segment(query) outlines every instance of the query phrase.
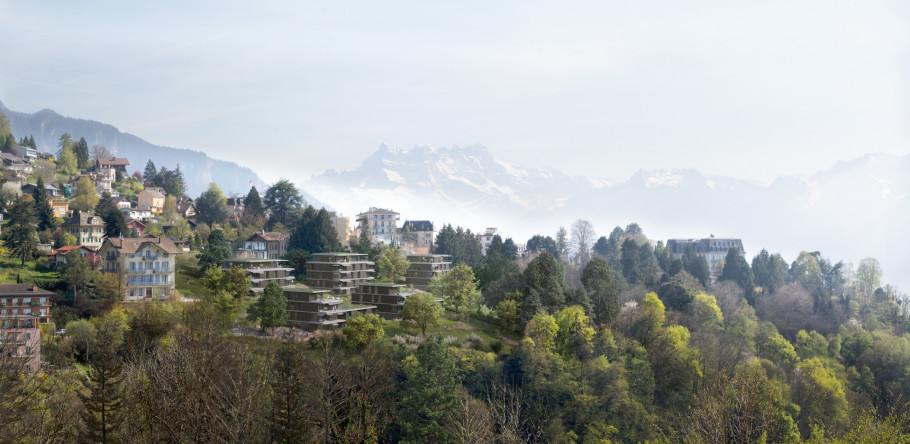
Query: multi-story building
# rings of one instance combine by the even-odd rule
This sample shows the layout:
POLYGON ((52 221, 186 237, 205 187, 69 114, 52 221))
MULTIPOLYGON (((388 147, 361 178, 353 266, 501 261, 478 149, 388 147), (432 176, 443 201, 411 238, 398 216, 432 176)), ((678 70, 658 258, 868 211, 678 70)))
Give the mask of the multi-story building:
POLYGON ((349 219, 334 211, 330 211, 329 214, 332 225, 335 228, 338 240, 344 246, 349 246, 349 219))
POLYGON ((745 257, 745 252, 741 239, 733 238, 715 238, 712 234, 710 238, 696 239, 669 239, 667 242, 667 247, 675 259, 679 259, 683 257, 687 247, 691 246, 696 255, 704 257, 707 260, 712 276, 718 276, 724 271, 717 266, 723 261, 730 250, 734 249, 738 250, 739 255, 745 257))
POLYGON ((415 292, 405 291, 406 286, 402 284, 376 283, 360 284, 351 295, 351 302, 355 304, 368 305, 372 305, 376 307, 376 313, 387 319, 394 319, 400 317, 400 313, 406 299, 415 292))
POLYGON ((402 226, 401 233, 401 243, 410 243, 412 248, 415 253, 425 254, 429 253, 432 248, 435 234, 432 222, 425 220, 412 221, 406 220, 402 226))
POLYGON ((122 158, 110 157, 112 158, 100 158, 96 160, 96 167, 100 169, 103 168, 108 168, 121 171, 120 172, 126 175, 127 171, 127 167, 130 165, 128 159, 122 158))
POLYGON ((284 256, 287 252, 290 239, 290 233, 280 232, 267 232, 264 231, 254 234, 242 242, 235 243, 235 249, 234 253, 236 257, 266 259, 278 259, 284 256))
POLYGON ((282 265, 287 261, 276 259, 238 258, 234 258, 223 261, 223 269, 227 270, 234 266, 242 268, 250 278, 251 284, 251 291, 255 293, 261 293, 269 282, 274 282, 278 285, 283 287, 291 284, 294 278, 289 274, 294 269, 282 265))
POLYGON ((483 234, 479 236, 482 249, 482 254, 485 255, 495 236, 500 235, 498 228, 494 227, 488 227, 483 234))
POLYGON ((398 241, 398 231, 397 222, 400 218, 399 213, 383 208, 370 207, 369 211, 357 215, 357 221, 365 223, 369 230, 369 236, 371 243, 375 245, 382 242, 388 245, 395 245, 398 241))
POLYGON ((366 254, 344 253, 317 253, 307 262, 306 279, 308 284, 312 287, 330 289, 335 294, 350 295, 354 288, 373 279, 373 262, 369 261, 366 254))
POLYGON ((166 193, 163 188, 157 187, 149 187, 142 190, 137 197, 137 208, 143 210, 149 210, 156 214, 162 211, 166 197, 166 193))
POLYGON ((60 200, 55 200, 51 202, 52 211, 56 217, 63 219, 67 218, 70 214, 69 207, 69 202, 60 200))
POLYGON ((64 233, 69 233, 75 237, 77 245, 82 245, 94 249, 98 249, 102 244, 104 240, 104 223, 101 217, 96 216, 89 212, 85 212, 75 211, 72 217, 62 224, 61 228, 64 233))
POLYGON ((125 278, 124 301, 131 301, 148 300, 154 298, 165 299, 175 288, 175 258, 181 251, 171 239, 159 237, 146 236, 138 238, 107 238, 97 253, 103 260, 102 271, 122 274, 125 278))
POLYGON ((228 218, 232 220, 240 220, 243 214, 245 206, 245 196, 241 195, 236 195, 226 199, 226 207, 228 214, 228 218))
POLYGON ((51 299, 55 294, 31 284, 0 284, 0 353, 5 357, 0 363, 11 366, 18 371, 36 371, 40 369, 41 355, 41 335, 40 324, 47 324, 51 322, 51 299))
POLYGON ((408 255, 407 259, 410 265, 407 271, 405 282, 417 289, 425 291, 428 290, 430 282, 436 277, 446 273, 452 269, 452 259, 450 255, 427 254, 421 254, 419 255, 408 255))
POLYGON ((40 324, 50 323, 51 317, 51 297, 55 297, 55 293, 40 288, 33 284, 0 284, 0 328, 11 328, 15 327, 26 328, 36 327, 40 324))
POLYGON ((316 289, 304 286, 287 286, 283 288, 287 301, 287 323, 292 326, 300 327, 308 331, 312 331, 320 329, 343 328, 346 320, 355 315, 372 313, 376 307, 374 305, 348 304, 328 289, 316 289))

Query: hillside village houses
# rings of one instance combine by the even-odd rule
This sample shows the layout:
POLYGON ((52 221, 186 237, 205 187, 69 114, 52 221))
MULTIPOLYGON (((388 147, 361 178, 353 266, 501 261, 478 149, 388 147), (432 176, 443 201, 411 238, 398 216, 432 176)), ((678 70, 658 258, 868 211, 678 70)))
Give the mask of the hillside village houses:
POLYGON ((137 197, 137 210, 148 210, 155 214, 160 213, 163 209, 166 197, 166 193, 163 188, 155 187, 147 187, 140 192, 137 197))
MULTIPOLYGON (((405 285, 373 283, 374 265, 365 255, 352 253, 315 253, 308 262, 305 285, 296 282, 292 269, 283 258, 290 246, 290 232, 261 231, 234 241, 232 251, 234 257, 223 262, 222 267, 240 266, 249 277, 253 293, 260 293, 270 281, 283 288, 288 300, 289 324, 308 329, 341 327, 352 315, 375 312, 389 318, 397 317, 407 296, 414 292, 427 290, 431 279, 451 270, 451 257, 431 254, 435 235, 434 224, 428 220, 407 220, 399 227, 400 213, 385 208, 372 207, 356 216, 359 223, 353 227, 349 218, 335 212, 329 213, 339 241, 346 247, 352 237, 358 236, 360 226, 366 227, 372 243, 403 247, 411 264, 405 285)), ((165 298, 176 290, 176 256, 184 251, 184 245, 166 237, 147 235, 146 231, 162 212, 167 194, 161 187, 148 186, 121 197, 114 186, 119 178, 127 177, 128 159, 115 157, 97 159, 90 171, 72 175, 60 188, 46 181, 45 186, 54 214, 64 220, 59 229, 76 237, 76 245, 58 248, 50 252, 48 266, 57 270, 76 254, 97 263, 101 271, 121 274, 124 278, 123 302, 165 298), (110 193, 126 220, 130 236, 104 238, 104 221, 91 211, 70 211, 69 200, 76 192, 76 182, 83 177, 91 179, 97 194, 110 193)), ((15 179, 14 185, 23 192, 35 194, 38 186, 30 178, 36 161, 53 162, 53 156, 27 155, 25 159, 5 152, 1 157, 7 180, 15 179)), ((192 199, 182 197, 177 200, 176 213, 194 229, 196 210, 192 199)), ((245 196, 235 195, 226 199, 229 218, 239 220, 243 213, 245 196)), ((166 221, 159 226, 165 232, 174 226, 174 221, 166 221)), ((35 317, 49 316, 49 310, 39 311, 35 317)), ((50 299, 36 299, 43 304, 50 299)))
POLYGON ((60 226, 63 232, 73 235, 76 239, 77 245, 85 246, 94 249, 100 248, 104 239, 104 223, 102 219, 90 212, 83 212, 75 211, 70 219, 69 219, 60 226))
POLYGON ((51 299, 56 294, 40 288, 33 284, 0 284, 0 353, 12 359, 12 364, 16 365, 24 371, 32 372, 40 370, 41 360, 41 326, 49 323, 51 319, 51 299))
POLYGON ((97 253, 103 259, 102 271, 120 273, 125 276, 124 301, 149 300, 153 298, 164 299, 175 289, 175 263, 176 255, 182 252, 171 239, 164 237, 145 236, 138 238, 107 238, 97 253))

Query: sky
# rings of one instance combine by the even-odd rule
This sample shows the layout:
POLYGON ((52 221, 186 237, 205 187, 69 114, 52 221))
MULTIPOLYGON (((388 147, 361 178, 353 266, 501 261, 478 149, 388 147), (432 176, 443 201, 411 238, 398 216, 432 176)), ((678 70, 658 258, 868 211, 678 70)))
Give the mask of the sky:
POLYGON ((159 145, 194 149, 253 168, 268 183, 283 177, 299 181, 328 169, 351 170, 383 143, 401 147, 428 144, 443 147, 482 144, 501 159, 523 167, 552 166, 567 173, 623 181, 640 168, 696 168, 704 172, 767 181, 779 175, 808 174, 870 152, 910 153, 910 111, 908 49, 910 6, 900 1, 723 2, 719 1, 463 2, 157 1, 0 1, 0 99, 10 109, 29 113, 48 107, 64 115, 105 122, 159 145))

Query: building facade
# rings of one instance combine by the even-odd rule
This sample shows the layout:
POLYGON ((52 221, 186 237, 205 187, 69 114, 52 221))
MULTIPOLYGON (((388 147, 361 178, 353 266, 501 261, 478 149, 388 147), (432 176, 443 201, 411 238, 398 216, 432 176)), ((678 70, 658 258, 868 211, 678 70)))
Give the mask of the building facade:
POLYGON ((375 245, 382 242, 388 245, 397 245, 398 241, 398 229, 397 222, 400 218, 399 213, 387 209, 372 207, 368 211, 357 215, 357 221, 366 224, 370 231, 369 236, 371 243, 375 245))
POLYGON ((97 253, 103 260, 102 271, 123 274, 125 284, 123 300, 127 302, 165 298, 175 290, 175 263, 176 257, 181 251, 171 239, 147 236, 139 238, 107 238, 97 253))
POLYGON ((712 235, 710 238, 698 239, 669 239, 667 242, 667 247, 675 259, 679 259, 683 257, 687 247, 691 246, 695 254, 699 256, 705 257, 709 266, 712 276, 719 276, 723 271, 719 266, 731 249, 737 250, 740 256, 745 257, 745 251, 741 239, 733 238, 716 238, 712 235))
POLYGON ((373 267, 374 263, 368 260, 366 254, 344 253, 317 253, 307 262, 306 279, 309 286, 313 287, 329 289, 335 294, 349 295, 358 285, 372 281, 374 271, 373 267))
POLYGON ((487 227, 484 233, 479 236, 480 241, 482 248, 482 254, 485 255, 495 236, 500 235, 501 237, 500 231, 495 227, 487 227))
POLYGON ((375 312, 386 319, 393 319, 400 318, 400 313, 406 299, 414 293, 405 290, 406 286, 402 284, 373 283, 359 285, 351 294, 351 301, 353 304, 372 305, 376 307, 375 312))
POLYGON ((51 320, 50 310, 52 304, 51 299, 56 294, 40 288, 32 284, 0 284, 0 352, 3 356, 0 364, 11 366, 17 371, 36 371, 40 369, 41 355, 41 324, 49 324, 51 320))
POLYGON ((94 249, 98 249, 102 244, 104 240, 104 222, 100 217, 96 216, 89 212, 83 212, 75 211, 70 219, 62 224, 61 228, 64 233, 69 233, 75 237, 77 245, 82 245, 94 249))
POLYGON ((287 261, 276 259, 238 258, 234 258, 223 261, 223 270, 227 270, 235 266, 242 268, 250 279, 251 283, 251 291, 254 293, 262 293, 269 282, 273 282, 282 287, 287 286, 292 284, 294 279, 289 273, 294 269, 283 265, 287 261))
POLYGON ((427 291, 430 283, 435 277, 446 273, 452 269, 452 258, 448 255, 423 254, 421 255, 408 255, 407 259, 410 264, 406 274, 405 283, 419 290, 427 291))
POLYGON ((163 188, 155 187, 150 187, 142 190, 137 197, 137 208, 141 210, 149 210, 154 213, 160 213, 163 209, 164 203, 166 198, 166 194, 163 188))
POLYGON ((354 304, 348 304, 328 289, 316 289, 304 286, 287 286, 283 288, 287 301, 287 324, 310 331, 322 329, 343 328, 347 319, 355 315, 372 313, 376 307, 372 305, 354 304))
POLYGON ((336 232, 337 238, 342 245, 346 247, 349 245, 349 218, 345 217, 334 211, 330 211, 329 214, 332 225, 336 232))
POLYGON ((284 256, 287 252, 290 239, 290 233, 280 232, 263 232, 254 234, 245 240, 236 244, 236 249, 234 253, 238 257, 265 259, 278 259, 284 256))
POLYGON ((402 226, 401 233, 402 243, 410 243, 415 251, 425 254, 431 250, 434 242, 435 233, 433 223, 427 220, 422 220, 414 221, 406 220, 402 226))

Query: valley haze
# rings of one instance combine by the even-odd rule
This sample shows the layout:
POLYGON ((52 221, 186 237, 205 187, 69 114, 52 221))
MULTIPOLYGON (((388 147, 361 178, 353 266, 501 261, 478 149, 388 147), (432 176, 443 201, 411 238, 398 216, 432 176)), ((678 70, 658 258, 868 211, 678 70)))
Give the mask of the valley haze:
MULTIPOLYGON (((622 182, 573 174, 542 166, 517 166, 498 158, 482 144, 447 148, 422 145, 406 148, 382 144, 354 170, 340 171, 329 170, 306 178, 303 166, 299 176, 289 178, 300 187, 309 204, 338 211, 351 219, 371 207, 389 208, 401 214, 401 220, 431 220, 437 232, 445 222, 480 233, 493 226, 519 244, 538 234, 554 236, 560 225, 569 228, 577 218, 592 221, 598 236, 607 236, 614 227, 638 222, 650 239, 721 237, 743 238, 748 260, 764 248, 791 261, 802 251, 818 251, 833 260, 856 264, 865 257, 875 257, 883 263, 884 281, 905 289, 910 288, 910 233, 910 155, 879 153, 841 161, 827 169, 803 176, 779 176, 768 184, 734 176, 748 166, 735 164, 728 175, 707 175, 695 169, 638 170, 622 182)), ((263 193, 267 185, 252 169, 196 151, 158 146, 104 123, 61 116, 48 108, 31 114, 9 110, 0 103, 0 110, 9 116, 13 135, 34 135, 40 151, 56 152, 56 141, 64 131, 108 147, 114 154, 131 159, 131 170, 141 170, 149 158, 157 165, 173 168, 179 163, 186 176, 190 196, 198 196, 212 180, 228 195, 245 194, 253 184, 263 193)))

